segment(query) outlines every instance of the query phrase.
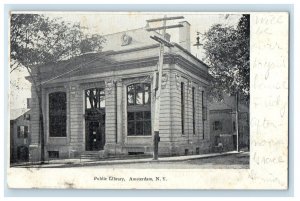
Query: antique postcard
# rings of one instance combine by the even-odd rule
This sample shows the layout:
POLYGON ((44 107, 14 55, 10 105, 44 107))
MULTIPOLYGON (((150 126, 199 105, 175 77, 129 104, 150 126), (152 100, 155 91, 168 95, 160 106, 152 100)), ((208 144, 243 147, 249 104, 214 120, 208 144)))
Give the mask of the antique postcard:
POLYGON ((7 178, 9 188, 136 189, 288 189, 288 119, 289 13, 285 12, 131 12, 67 12, 11 11, 9 22, 9 67, 10 86, 9 90, 10 120, 7 178))

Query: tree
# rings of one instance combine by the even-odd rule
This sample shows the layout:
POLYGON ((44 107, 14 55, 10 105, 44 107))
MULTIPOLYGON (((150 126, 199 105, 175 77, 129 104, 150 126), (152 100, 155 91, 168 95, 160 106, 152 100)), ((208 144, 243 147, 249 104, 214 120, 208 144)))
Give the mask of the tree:
POLYGON ((204 34, 205 38, 204 48, 206 56, 206 61, 210 67, 209 72, 212 75, 213 79, 209 94, 211 98, 221 100, 224 94, 236 95, 236 127, 237 149, 239 152, 239 111, 238 106, 240 101, 248 104, 250 93, 250 85, 249 87, 250 78, 250 15, 243 15, 239 20, 237 27, 230 26, 226 26, 219 24, 214 25, 204 34))
POLYGON ((250 88, 249 84, 250 78, 250 63, 249 59, 250 51, 250 15, 243 15, 240 19, 237 27, 229 26, 218 24, 212 26, 204 35, 204 48, 206 57, 205 62, 210 66, 209 73, 213 76, 212 86, 210 89, 210 96, 219 100, 222 99, 224 92, 231 95, 241 94, 245 101, 248 101, 250 96, 249 92, 250 88))
POLYGON ((78 24, 66 23, 60 18, 51 19, 42 15, 34 14, 11 14, 11 21, 10 55, 11 59, 11 72, 21 65, 30 69, 34 66, 42 65, 43 64, 65 60, 89 51, 101 51, 102 45, 105 40, 101 35, 94 35, 91 37, 86 36, 83 32, 84 27, 82 27, 78 24))
POLYGON ((105 40, 101 35, 93 35, 91 38, 84 34, 83 29, 78 23, 67 23, 60 18, 55 18, 51 19, 43 15, 35 14, 12 14, 10 24, 10 73, 19 68, 23 68, 27 69, 38 99, 39 114, 41 153, 41 161, 44 162, 44 131, 42 105, 42 98, 41 94, 42 90, 42 86, 40 78, 40 66, 65 60, 75 57, 87 52, 94 51, 101 51, 102 45, 105 40))

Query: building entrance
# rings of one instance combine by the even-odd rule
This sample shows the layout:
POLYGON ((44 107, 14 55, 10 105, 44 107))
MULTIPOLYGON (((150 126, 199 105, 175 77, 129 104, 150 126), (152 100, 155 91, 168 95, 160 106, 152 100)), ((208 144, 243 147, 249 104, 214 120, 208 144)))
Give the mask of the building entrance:
POLYGON ((94 151, 103 150, 105 143, 105 123, 101 121, 89 120, 87 120, 86 123, 86 150, 89 151, 94 151))
POLYGON ((85 133, 86 141, 86 151, 97 151, 102 150, 104 149, 105 141, 105 98, 104 89, 98 88, 93 88, 85 91, 85 97, 86 95, 85 101, 86 108, 85 111, 85 119, 86 125, 85 124, 86 131, 85 129, 86 135, 85 133))

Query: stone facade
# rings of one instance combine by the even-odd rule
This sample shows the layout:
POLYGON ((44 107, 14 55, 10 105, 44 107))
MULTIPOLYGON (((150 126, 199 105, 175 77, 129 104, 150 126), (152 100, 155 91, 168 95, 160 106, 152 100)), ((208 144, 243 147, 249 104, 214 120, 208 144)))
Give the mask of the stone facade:
MULTIPOLYGON (((98 132, 102 124, 94 131, 89 130, 87 122, 87 113, 86 90, 93 88, 104 89, 105 97, 104 121, 105 137, 104 149, 107 154, 112 155, 135 153, 153 153, 153 130, 155 97, 154 80, 154 72, 157 68, 159 49, 159 45, 149 37, 149 33, 143 29, 125 33, 132 38, 132 44, 143 44, 130 47, 130 43, 122 46, 115 43, 113 52, 106 46, 101 53, 90 53, 65 61, 40 67, 40 74, 34 73, 41 79, 42 89, 42 104, 44 120, 45 152, 46 159, 53 152, 59 153, 59 158, 68 158, 77 157, 81 154, 86 152, 87 132, 98 132), (128 134, 128 121, 127 86, 137 83, 148 83, 151 87, 151 121, 152 135, 132 136, 128 134), (66 92, 66 136, 54 137, 49 135, 49 94, 55 92, 66 92), (143 43, 139 43, 140 38, 143 38, 143 43)), ((162 91, 160 101, 160 132, 159 155, 179 155, 209 152, 209 132, 208 121, 203 119, 203 105, 207 104, 205 89, 209 83, 208 67, 185 49, 175 43, 173 47, 165 48, 163 71, 162 91), (181 117, 181 83, 184 83, 184 108, 184 132, 182 132, 181 117), (193 111, 192 91, 194 91, 194 116, 193 111), (195 124, 193 126, 193 116, 195 124)), ((39 136, 37 96, 33 87, 32 90, 32 129, 31 156, 40 157, 40 140, 39 136)), ((114 37, 111 35, 106 38, 108 42, 114 37)), ((115 37, 123 34, 117 33, 115 37)))

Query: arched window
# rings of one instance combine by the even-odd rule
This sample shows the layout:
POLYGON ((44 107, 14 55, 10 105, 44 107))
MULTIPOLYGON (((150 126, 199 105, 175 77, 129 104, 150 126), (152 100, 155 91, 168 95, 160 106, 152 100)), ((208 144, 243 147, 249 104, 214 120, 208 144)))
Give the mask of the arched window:
POLYGON ((64 92, 55 92, 49 94, 49 133, 50 137, 66 137, 66 93, 64 92))
POLYGON ((128 86, 127 87, 127 117, 128 135, 131 136, 147 135, 151 135, 151 105, 150 84, 148 83, 139 83, 135 84, 132 84, 128 86))

